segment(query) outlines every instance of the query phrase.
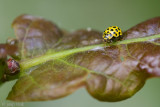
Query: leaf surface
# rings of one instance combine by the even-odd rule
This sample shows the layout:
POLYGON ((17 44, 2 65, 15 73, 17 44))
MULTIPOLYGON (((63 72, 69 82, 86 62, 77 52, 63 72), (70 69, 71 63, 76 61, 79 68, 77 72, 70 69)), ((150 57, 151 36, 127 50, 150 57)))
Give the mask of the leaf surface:
POLYGON ((14 29, 16 37, 17 37, 19 44, 19 48, 21 55, 21 59, 29 58, 33 58, 32 57, 44 54, 48 49, 53 48, 58 40, 62 37, 62 33, 58 27, 54 24, 51 22, 39 17, 35 17, 28 15, 22 15, 18 17, 13 21, 12 25, 14 29))
POLYGON ((22 61, 20 62, 21 68, 21 76, 14 86, 12 90, 8 95, 7 99, 15 101, 35 101, 50 100, 60 98, 69 94, 81 87, 86 87, 87 91, 95 98, 101 101, 120 101, 128 98, 132 96, 144 86, 146 80, 150 77, 160 77, 160 48, 159 43, 160 39, 155 39, 147 40, 139 37, 146 37, 155 35, 159 34, 160 28, 159 26, 160 18, 155 18, 139 24, 132 28, 124 32, 124 41, 126 40, 131 41, 126 43, 122 41, 117 43, 104 46, 100 32, 92 30, 82 30, 76 31, 72 33, 63 35, 57 27, 46 20, 37 18, 32 16, 24 15, 19 17, 14 21, 13 26, 19 41, 23 41, 20 46, 20 50, 22 55, 22 61), (139 38, 143 41, 141 42, 132 41, 131 42, 132 38, 139 38), (48 37, 49 34, 45 32, 52 32, 49 38, 48 37), (49 23, 53 26, 44 26, 49 23), (46 50, 42 53, 38 52, 41 50, 46 50), (48 38, 50 42, 43 38, 48 38), (31 31, 33 33, 27 33, 31 31), (54 33, 58 31, 60 33, 54 33), (41 36, 37 36, 38 33, 41 36))

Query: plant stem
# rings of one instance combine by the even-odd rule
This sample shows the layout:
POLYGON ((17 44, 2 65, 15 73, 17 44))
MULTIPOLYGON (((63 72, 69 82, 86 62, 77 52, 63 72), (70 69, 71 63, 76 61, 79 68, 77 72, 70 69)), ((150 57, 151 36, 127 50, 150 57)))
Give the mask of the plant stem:
POLYGON ((160 35, 156 35, 152 36, 140 38, 137 38, 131 39, 120 41, 113 43, 108 44, 108 43, 105 45, 106 44, 101 44, 88 46, 77 48, 71 49, 60 51, 55 53, 55 52, 48 54, 43 55, 39 57, 37 57, 30 59, 25 59, 25 60, 20 62, 20 66, 22 70, 27 69, 34 66, 44 63, 47 61, 60 58, 73 54, 86 51, 96 48, 101 48, 105 46, 119 45, 122 44, 127 44, 137 42, 143 42, 151 39, 160 38, 160 35))

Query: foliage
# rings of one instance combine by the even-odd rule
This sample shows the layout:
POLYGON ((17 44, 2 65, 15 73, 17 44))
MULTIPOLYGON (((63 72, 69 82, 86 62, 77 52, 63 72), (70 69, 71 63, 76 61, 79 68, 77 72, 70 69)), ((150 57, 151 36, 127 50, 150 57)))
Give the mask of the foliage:
MULTIPOLYGON (((109 44, 104 44, 102 37, 102 33, 94 30, 79 30, 71 33, 65 32, 61 30, 53 23, 42 18, 32 16, 28 15, 21 15, 15 19, 12 25, 14 29, 17 43, 11 44, 14 41, 4 44, 0 44, 0 57, 3 63, 0 62, 2 71, 0 76, 2 77, 6 67, 4 67, 7 55, 9 55, 13 57, 19 61, 21 71, 19 75, 15 77, 18 79, 8 96, 7 99, 15 101, 38 101, 51 100, 63 97, 72 93, 81 87, 85 87, 91 96, 101 101, 108 101, 112 102, 119 101, 126 99, 132 96, 143 87, 147 79, 153 77, 160 77, 160 23, 160 17, 154 18, 141 23, 123 33, 123 39, 124 40, 109 44)), ((11 80, 14 78, 9 76, 7 79, 11 80)), ((1 82, 2 85, 5 82, 1 82)))

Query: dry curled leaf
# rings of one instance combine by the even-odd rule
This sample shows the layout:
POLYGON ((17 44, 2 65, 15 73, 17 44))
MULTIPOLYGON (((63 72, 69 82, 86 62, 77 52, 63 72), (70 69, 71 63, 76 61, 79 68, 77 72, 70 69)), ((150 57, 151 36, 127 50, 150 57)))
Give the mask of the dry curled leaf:
MULTIPOLYGON (((7 99, 15 101, 34 101, 51 100, 59 98, 68 95, 76 90, 81 87, 86 87, 91 96, 101 101, 120 101, 128 98, 132 96, 144 86, 146 80, 150 77, 160 77, 160 50, 159 39, 154 39, 146 41, 141 42, 131 41, 130 43, 111 46, 99 45, 103 43, 100 32, 92 30, 81 30, 62 36, 59 29, 54 25, 48 26, 48 21, 31 16, 27 15, 23 15, 14 20, 13 26, 19 41, 23 40, 19 45, 22 56, 22 60, 20 63, 22 76, 18 80, 9 94, 7 99), (39 54, 39 50, 45 50, 43 54, 39 54), (47 32, 51 32, 49 38, 47 32), (50 42, 46 42, 47 39, 50 39, 50 42), (60 33, 54 33, 58 31, 60 33), (57 40, 61 39, 61 41, 57 40), (31 57, 31 59, 27 59, 31 57)), ((159 23, 160 21, 160 17, 146 21, 124 32, 124 40, 128 40, 132 38, 136 38, 143 37, 152 36, 159 33, 160 29, 159 23)))

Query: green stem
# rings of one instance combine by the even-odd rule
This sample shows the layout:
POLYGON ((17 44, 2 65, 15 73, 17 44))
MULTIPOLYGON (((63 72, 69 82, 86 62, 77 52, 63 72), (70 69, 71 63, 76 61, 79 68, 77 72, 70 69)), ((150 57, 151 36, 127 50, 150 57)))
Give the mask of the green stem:
POLYGON ((73 54, 86 51, 89 50, 100 47, 109 46, 115 45, 126 44, 137 42, 143 42, 151 39, 160 38, 160 35, 155 35, 153 36, 145 37, 141 38, 137 38, 131 39, 120 41, 114 43, 108 44, 104 45, 106 44, 101 44, 89 46, 87 46, 79 48, 70 49, 54 53, 52 53, 40 56, 41 57, 37 57, 30 59, 26 59, 25 61, 21 61, 20 64, 21 69, 27 69, 34 66, 44 63, 47 61, 60 58, 73 54))

